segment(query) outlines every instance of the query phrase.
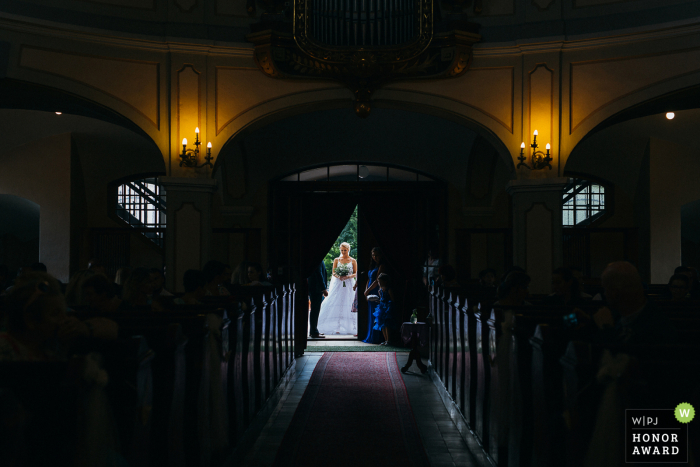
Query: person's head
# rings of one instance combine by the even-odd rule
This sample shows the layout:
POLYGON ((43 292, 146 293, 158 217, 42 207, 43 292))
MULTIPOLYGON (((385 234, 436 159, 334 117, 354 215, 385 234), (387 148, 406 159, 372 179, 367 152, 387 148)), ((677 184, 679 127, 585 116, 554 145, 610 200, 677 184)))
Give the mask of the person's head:
POLYGON ((554 270, 552 274, 552 292, 558 296, 570 298, 579 296, 579 285, 577 280, 570 269, 561 267, 554 270))
POLYGON ((96 273, 102 274, 106 274, 106 270, 104 265, 99 259, 95 258, 92 258, 88 263, 88 269, 91 270, 96 273))
POLYGON ((183 278, 183 285, 186 293, 194 294, 197 298, 202 298, 205 294, 205 290, 206 280, 204 274, 198 270, 190 269, 185 272, 183 278))
POLYGON ((339 249, 340 249, 340 253, 342 257, 347 257, 349 256, 351 247, 349 243, 345 242, 343 242, 342 244, 341 242, 339 249))
POLYGON ((123 267, 118 269, 116 273, 115 279, 115 283, 119 285, 124 286, 130 275, 133 270, 132 268, 127 266, 128 267, 123 267))
POLYGON ((644 291, 641 278, 635 266, 628 262, 624 261, 617 261, 609 264, 603 272, 601 276, 601 282, 604 289, 607 301, 610 308, 616 310, 623 316, 627 316, 634 313, 642 307, 645 301, 644 291))
POLYGON ((122 296, 124 300, 132 304, 139 304, 144 301, 146 297, 152 293, 153 289, 149 268, 139 267, 133 270, 124 286, 122 296))
POLYGON ((82 292, 82 285, 85 280, 95 275, 94 271, 85 269, 87 270, 80 270, 72 275, 66 288, 66 301, 69 306, 75 306, 86 305, 82 292))
POLYGON ((438 271, 443 283, 447 283, 453 281, 456 277, 456 273, 455 268, 448 264, 444 264, 439 267, 438 271))
POLYGON ((114 285, 107 277, 102 274, 96 274, 83 280, 81 287, 82 291, 82 299, 88 306, 99 308, 110 302, 115 297, 114 285))
POLYGON ((160 292, 164 286, 165 278, 162 269, 154 268, 150 268, 150 279, 152 283, 153 291, 156 292, 160 292))
POLYGON ((670 277, 668 284, 671 294, 672 300, 677 301, 682 300, 686 297, 690 290, 690 281, 686 274, 675 274, 670 277))
POLYGON ((37 263, 33 263, 29 266, 33 272, 42 272, 46 273, 47 272, 47 268, 45 264, 40 262, 35 262, 37 263))
POLYGON ((575 278, 580 282, 583 277, 583 270, 581 267, 577 266, 569 266, 568 270, 569 269, 570 269, 573 276, 575 278))
POLYGON ((496 270, 489 268, 482 270, 479 274, 479 281, 482 286, 491 287, 495 286, 496 278, 496 270))
POLYGON ((248 263, 247 272, 248 282, 261 281, 263 280, 262 273, 262 267, 259 263, 252 262, 248 263))
POLYGON ((224 279, 225 272, 226 266, 222 262, 215 260, 211 260, 204 264, 202 271, 208 284, 213 284, 217 285, 222 283, 224 279))
POLYGON ((60 285, 56 279, 45 273, 32 273, 24 276, 19 280, 7 298, 5 304, 7 327, 10 333, 25 336, 35 341, 43 343, 55 338, 60 324, 65 318, 66 303, 60 292, 60 285))
POLYGON ((223 278, 222 283, 226 284, 231 283, 231 282, 233 271, 230 265, 226 264, 223 266, 225 266, 223 274, 223 278))
POLYGON ((391 278, 388 274, 384 273, 383 273, 378 276, 378 281, 379 285, 382 290, 386 290, 391 288, 391 278))
POLYGON ((376 265, 377 265, 382 263, 384 259, 383 250, 379 247, 375 247, 371 249, 371 253, 372 263, 376 265))
POLYGON ((242 285, 248 283, 248 278, 247 274, 248 270, 248 261, 241 261, 233 272, 231 278, 231 284, 236 285, 242 285))
POLYGON ((514 271, 507 275, 501 284, 498 286, 497 293, 499 299, 509 299, 517 302, 521 302, 525 300, 529 294, 529 285, 531 281, 530 276, 523 272, 519 271, 514 271))
POLYGON ((692 288, 694 277, 694 271, 690 267, 684 266, 678 266, 680 267, 676 267, 674 271, 674 275, 677 274, 682 274, 688 277, 689 281, 689 284, 692 288))

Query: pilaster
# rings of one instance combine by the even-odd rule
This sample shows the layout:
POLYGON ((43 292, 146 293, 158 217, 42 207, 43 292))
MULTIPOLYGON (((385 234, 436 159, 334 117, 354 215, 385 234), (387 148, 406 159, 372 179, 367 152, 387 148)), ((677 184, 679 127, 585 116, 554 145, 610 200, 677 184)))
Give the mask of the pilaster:
POLYGON ((182 277, 187 269, 201 269, 203 264, 210 259, 211 239, 211 218, 212 194, 216 189, 216 180, 201 178, 161 177, 160 181, 166 192, 166 218, 167 222, 165 242, 166 285, 169 290, 182 291, 182 277))
POLYGON ((532 278, 530 289, 531 293, 549 293, 551 289, 551 272, 563 264, 562 211, 562 192, 568 181, 565 177, 513 180, 508 183, 506 190, 511 196, 512 214, 514 264, 524 268, 532 278))

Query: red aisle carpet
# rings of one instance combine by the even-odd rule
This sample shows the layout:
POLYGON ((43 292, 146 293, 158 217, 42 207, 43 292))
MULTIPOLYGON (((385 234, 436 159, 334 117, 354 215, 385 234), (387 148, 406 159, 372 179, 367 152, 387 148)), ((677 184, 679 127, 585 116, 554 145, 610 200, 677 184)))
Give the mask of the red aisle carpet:
POLYGON ((326 352, 317 364, 276 456, 275 466, 302 466, 365 467, 374 466, 389 467, 397 465, 404 467, 429 465, 416 425, 402 377, 396 359, 396 354, 392 352, 326 352))

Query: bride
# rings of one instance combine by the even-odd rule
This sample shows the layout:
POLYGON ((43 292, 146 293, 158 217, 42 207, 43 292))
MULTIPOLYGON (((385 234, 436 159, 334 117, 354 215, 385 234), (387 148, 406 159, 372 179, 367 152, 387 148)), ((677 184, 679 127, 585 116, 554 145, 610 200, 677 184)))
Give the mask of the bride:
POLYGON ((340 257, 333 260, 332 275, 328 296, 322 302, 319 316, 318 329, 320 333, 328 335, 336 335, 340 334, 351 335, 357 335, 357 323, 356 314, 351 312, 353 302, 355 297, 354 284, 353 280, 357 274, 357 261, 349 256, 350 244, 344 242, 340 246, 340 257), (349 269, 347 275, 338 275, 345 268, 349 269), (339 267, 341 265, 349 265, 339 267))

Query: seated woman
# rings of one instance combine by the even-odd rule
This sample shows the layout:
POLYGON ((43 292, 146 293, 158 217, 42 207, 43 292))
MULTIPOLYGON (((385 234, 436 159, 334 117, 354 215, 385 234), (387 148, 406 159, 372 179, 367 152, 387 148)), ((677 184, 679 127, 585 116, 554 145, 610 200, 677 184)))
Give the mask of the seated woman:
POLYGON ((45 273, 31 273, 17 283, 5 303, 7 331, 0 333, 0 361, 45 361, 65 358, 65 348, 70 346, 79 338, 96 338, 113 339, 117 338, 117 326, 113 321, 99 318, 82 321, 66 313, 66 302, 60 291, 60 285, 56 279, 45 273))
POLYGON ((226 269, 226 265, 219 261, 215 260, 209 260, 204 266, 202 270, 206 281, 205 290, 205 296, 227 296, 231 294, 224 283, 227 276, 226 269))
POLYGON ((251 286, 272 286, 272 284, 266 281, 263 275, 263 271, 261 265, 258 263, 250 262, 252 263, 248 263, 247 274, 248 282, 244 285, 251 286))
POLYGON ((542 304, 550 306, 575 307, 585 305, 587 301, 591 299, 591 296, 582 292, 577 279, 570 269, 561 267, 553 271, 552 276, 552 291, 553 293, 543 299, 542 304))
POLYGON ((667 297, 676 302, 682 302, 690 299, 690 281, 687 275, 683 274, 675 274, 670 277, 668 284, 669 290, 667 297))
POLYGON ((97 274, 84 280, 81 287, 83 299, 90 308, 100 312, 113 312, 121 309, 123 301, 116 296, 114 285, 107 277, 101 274, 97 274))
POLYGON ((183 278, 183 285, 185 290, 185 294, 181 298, 177 298, 174 300, 174 304, 179 305, 196 305, 201 304, 200 300, 205 296, 205 289, 206 281, 204 275, 201 271, 190 269, 185 272, 183 278))
POLYGON ((150 271, 146 268, 140 267, 134 269, 124 285, 122 297, 127 307, 131 308, 147 306, 151 304, 151 297, 153 289, 150 275, 150 271))
POLYGON ((436 281, 436 285, 448 288, 456 287, 460 287, 459 283, 456 279, 456 271, 450 264, 445 264, 440 266, 438 270, 439 274, 439 282, 436 281))

